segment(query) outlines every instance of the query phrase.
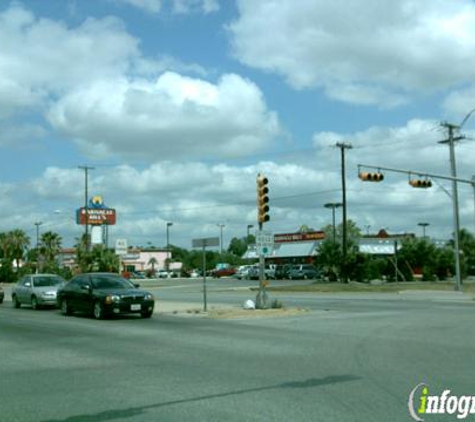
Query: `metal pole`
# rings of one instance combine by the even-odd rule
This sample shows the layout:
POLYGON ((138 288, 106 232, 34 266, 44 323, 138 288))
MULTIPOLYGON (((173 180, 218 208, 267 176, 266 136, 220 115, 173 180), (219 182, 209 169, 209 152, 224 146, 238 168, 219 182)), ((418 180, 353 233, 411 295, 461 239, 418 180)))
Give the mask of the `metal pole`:
POLYGON ((85 207, 84 205, 85 212, 85 241, 86 251, 89 251, 89 245, 88 222, 89 222, 88 215, 88 170, 93 170, 94 168, 95 167, 84 166, 80 166, 77 168, 84 170, 85 172, 85 207))
POLYGON ((169 228, 174 224, 170 222, 167 222, 166 228, 167 252, 166 264, 167 278, 168 276, 169 268, 170 254, 169 235, 169 228))
POLYGON ((204 244, 202 248, 203 256, 203 260, 202 258, 203 266, 203 294, 204 308, 204 312, 207 312, 207 294, 206 275, 206 249, 204 244))
POLYGON ((397 252, 397 248, 398 244, 396 239, 394 242, 394 248, 395 266, 395 282, 399 281, 398 280, 398 269, 397 252))
POLYGON ((333 243, 336 243, 336 237, 335 220, 335 207, 332 207, 332 223, 333 239, 333 243))
POLYGON ((220 229, 220 252, 221 256, 223 252, 223 227, 225 227, 225 225, 223 224, 217 224, 217 225, 220 229))
POLYGON ((250 234, 250 229, 254 227, 253 225, 248 225, 247 228, 247 238, 249 238, 250 234))
MULTIPOLYGON (((256 308, 261 309, 267 309, 268 305, 268 301, 265 283, 265 259, 262 251, 259 251, 259 290, 256 299, 256 308)), ((259 223, 259 233, 262 233, 263 223, 259 223)))
POLYGON ((347 214, 346 191, 346 182, 345 159, 345 150, 353 147, 349 144, 343 143, 338 143, 335 145, 341 149, 341 167, 342 189, 343 216, 342 235, 343 236, 342 243, 342 274, 343 282, 346 283, 348 282, 347 266, 347 214))
POLYGON ((455 290, 460 291, 462 290, 462 285, 460 261, 460 255, 459 234, 460 230, 459 225, 459 205, 458 198, 457 175, 455 159, 455 155, 454 144, 456 140, 463 139, 460 137, 454 138, 454 129, 459 126, 447 123, 442 124, 448 129, 448 139, 438 143, 448 143, 449 145, 450 158, 452 182, 452 193, 453 215, 454 244, 455 250, 455 267, 456 285, 455 290))

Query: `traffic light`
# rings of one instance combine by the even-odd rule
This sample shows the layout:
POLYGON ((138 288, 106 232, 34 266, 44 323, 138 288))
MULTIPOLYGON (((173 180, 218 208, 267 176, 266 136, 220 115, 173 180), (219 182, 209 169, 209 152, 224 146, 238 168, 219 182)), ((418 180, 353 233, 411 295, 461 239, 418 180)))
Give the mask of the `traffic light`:
POLYGON ((383 174, 379 172, 375 173, 365 172, 360 172, 358 176, 362 181, 380 182, 381 181, 384 179, 384 175, 383 174))
POLYGON ((409 179, 409 183, 412 187, 419 188, 428 188, 432 187, 432 183, 429 179, 421 180, 411 179, 410 181, 409 179))
POLYGON ((268 184, 268 179, 264 176, 259 173, 256 180, 257 186, 257 201, 258 223, 262 224, 271 220, 268 214, 269 210, 269 206, 268 204, 269 200, 268 195, 269 190, 267 186, 268 184))

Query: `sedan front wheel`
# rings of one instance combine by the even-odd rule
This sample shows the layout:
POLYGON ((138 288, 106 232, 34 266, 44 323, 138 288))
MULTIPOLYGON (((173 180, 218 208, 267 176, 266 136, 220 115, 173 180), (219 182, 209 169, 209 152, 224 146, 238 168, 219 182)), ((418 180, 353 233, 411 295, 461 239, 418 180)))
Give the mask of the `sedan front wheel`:
POLYGON ((97 319, 103 319, 104 317, 104 309, 102 304, 98 301, 97 300, 94 304, 93 313, 94 318, 97 319))
POLYGON ((60 306, 61 312, 63 315, 67 316, 72 314, 72 310, 67 300, 65 299, 63 299, 60 306))
POLYGON ((12 298, 12 300, 14 308, 18 308, 17 309, 21 307, 21 304, 18 299, 16 295, 13 295, 12 298))
POLYGON ((37 296, 32 296, 31 301, 31 306, 33 310, 38 310, 39 308, 38 301, 36 297, 37 296))

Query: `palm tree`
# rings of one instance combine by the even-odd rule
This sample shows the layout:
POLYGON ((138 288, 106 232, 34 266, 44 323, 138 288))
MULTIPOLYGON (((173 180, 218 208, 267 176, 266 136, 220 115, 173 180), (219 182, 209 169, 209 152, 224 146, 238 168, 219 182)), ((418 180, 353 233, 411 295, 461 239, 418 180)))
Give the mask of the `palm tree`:
POLYGON ((112 249, 108 249, 103 245, 95 245, 92 251, 93 267, 94 271, 107 272, 119 272, 119 258, 112 249))
POLYGON ((16 229, 6 234, 8 235, 11 248, 11 258, 16 261, 16 265, 17 271, 20 266, 20 262, 24 255, 26 250, 30 243, 30 239, 22 229, 16 229))
POLYGON ((148 260, 148 265, 151 265, 152 267, 151 271, 153 275, 154 273, 155 275, 155 265, 159 263, 158 262, 156 258, 155 257, 151 257, 149 261, 148 260))
POLYGON ((39 251, 44 258, 46 268, 50 269, 50 270, 56 267, 56 258, 60 251, 61 247, 62 240, 59 234, 55 233, 51 231, 49 231, 42 234, 41 239, 41 245, 39 251))

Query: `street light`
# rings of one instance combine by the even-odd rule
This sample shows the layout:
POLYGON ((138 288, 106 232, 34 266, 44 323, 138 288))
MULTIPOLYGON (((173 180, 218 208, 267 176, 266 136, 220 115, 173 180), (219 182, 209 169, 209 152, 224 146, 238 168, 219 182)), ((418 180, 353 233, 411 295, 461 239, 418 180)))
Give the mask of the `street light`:
POLYGON ((174 224, 171 222, 167 222, 166 228, 167 244, 167 249, 166 268, 167 274, 168 276, 169 268, 170 253, 169 234, 169 228, 174 224))
POLYGON ((421 226, 423 231, 423 237, 425 240, 426 236, 426 227, 430 225, 429 223, 425 222, 422 222, 418 223, 418 226, 421 226))
POLYGON ((332 211, 332 227, 333 239, 333 243, 337 242, 336 241, 335 222, 335 209, 340 207, 344 204, 340 203, 328 203, 324 204, 325 209, 326 208, 330 208, 332 211))
POLYGON ((250 229, 254 227, 254 225, 250 224, 248 225, 247 226, 247 238, 249 238, 250 234, 250 229))
POLYGON ((366 230, 366 234, 368 238, 369 236, 369 230, 371 226, 371 225, 368 224, 364 226, 366 230))
POLYGON ((225 224, 217 224, 217 225, 220 229, 220 254, 224 253, 223 252, 223 229, 225 226, 225 224))

